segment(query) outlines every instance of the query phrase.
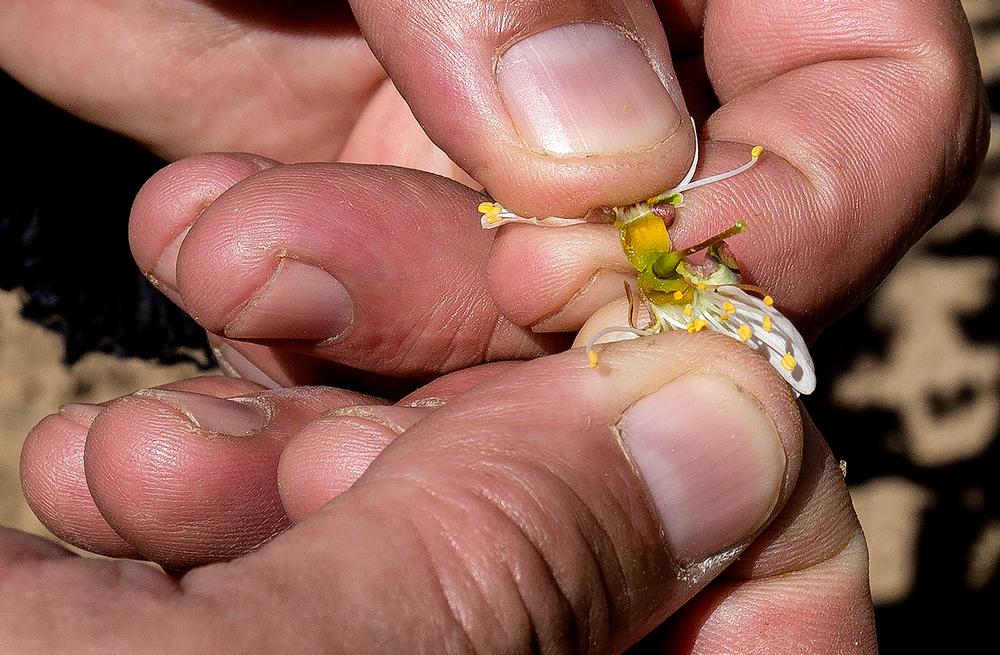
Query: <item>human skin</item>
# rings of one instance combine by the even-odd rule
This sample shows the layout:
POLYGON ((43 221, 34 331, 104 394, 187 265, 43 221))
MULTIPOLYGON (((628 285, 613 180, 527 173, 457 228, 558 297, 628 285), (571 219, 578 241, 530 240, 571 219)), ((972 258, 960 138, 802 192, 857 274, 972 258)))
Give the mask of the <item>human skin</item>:
MULTIPOLYGON (((812 426, 804 428, 791 394, 764 361, 725 337, 673 335, 603 347, 601 371, 590 370, 575 351, 487 372, 471 389, 427 388, 425 393, 446 402, 437 409, 376 406, 323 411, 359 402, 342 392, 318 387, 262 392, 250 403, 206 403, 207 395, 163 392, 122 398, 102 410, 88 427, 84 408, 71 407, 43 422, 35 434, 87 440, 87 468, 95 499, 136 550, 179 568, 236 554, 225 550, 235 542, 245 549, 275 503, 287 508, 293 528, 233 562, 197 565, 176 581, 134 562, 81 560, 42 540, 4 531, 0 633, 9 651, 122 650, 133 652, 472 652, 618 652, 662 624, 647 644, 665 652, 792 652, 809 643, 815 652, 874 652, 865 545, 836 463, 812 426), (337 490, 309 485, 301 466, 324 467, 344 484, 360 434, 378 434, 392 441, 350 489, 325 502, 337 490), (630 418, 645 398, 662 414, 651 423, 630 418), (651 442, 668 448, 651 452, 638 445, 652 424, 651 442), (248 431, 261 407, 267 408, 267 425, 248 431), (253 487, 277 469, 278 485, 253 487), (223 486, 229 494, 198 507, 223 486), (666 473, 667 488, 650 483, 666 473)), ((231 396, 234 382, 208 378, 179 384, 184 389, 231 396)))
MULTIPOLYGON (((768 152, 752 173, 687 195, 687 206, 672 232, 678 244, 691 243, 746 218, 751 230, 730 243, 746 271, 771 292, 804 332, 812 335, 870 291, 907 247, 962 196, 984 151, 987 112, 970 33, 957 3, 938 0, 835 3, 662 2, 660 21, 644 2, 480 3, 475 11, 458 11, 452 2, 354 3, 358 26, 340 6, 301 2, 285 10, 229 2, 141 3, 122 0, 98 4, 6 2, 0 12, 0 64, 31 87, 82 116, 133 135, 170 159, 208 150, 252 152, 281 161, 317 160, 399 165, 483 184, 504 204, 524 215, 580 214, 597 205, 633 202, 670 187, 688 167, 693 137, 687 127, 688 107, 702 123, 703 171, 715 172, 745 160, 750 145, 762 144, 768 152), (501 99, 495 58, 526 36, 560 24, 598 21, 617 25, 637 39, 678 104, 677 130, 671 137, 597 156, 545 155, 523 140, 501 99), (426 138, 425 130, 465 172, 461 171, 426 138), (101 38, 66 38, 84 28, 101 38), (131 61, 126 76, 112 62, 131 61)), ((454 249, 469 256, 451 265, 453 291, 442 298, 430 284, 438 311, 427 313, 428 294, 412 283, 355 308, 351 330, 335 341, 311 339, 284 342, 277 353, 245 330, 225 347, 241 351, 277 386, 330 380, 330 362, 405 376, 430 376, 488 359, 530 356, 563 348, 564 339, 536 337, 538 331, 574 331, 596 309, 621 295, 621 279, 630 273, 612 228, 587 225, 556 231, 508 229, 496 238, 476 233, 462 205, 440 220, 454 249), (451 320, 476 304, 483 307, 468 321, 451 320)), ((153 179, 135 206, 131 238, 138 264, 210 331, 221 334, 275 272, 280 257, 307 258, 308 245, 320 232, 331 235, 317 267, 334 274, 353 296, 368 294, 390 247, 414 254, 414 270, 434 256, 448 264, 439 242, 424 237, 402 197, 380 215, 394 233, 388 239, 367 226, 380 210, 375 197, 347 221, 324 195, 292 198, 279 214, 250 190, 259 182, 292 183, 293 172, 259 172, 262 162, 241 166, 184 162, 153 179), (253 176, 222 205, 273 236, 257 258, 233 245, 233 221, 207 205, 239 181, 253 176), (368 248, 382 255, 339 268, 336 263, 368 248)), ((582 78, 578 91, 585 100, 600 94, 607 83, 582 78)), ((263 335, 287 325, 255 325, 263 335)))
MULTIPOLYGON (((140 554, 178 569, 201 564, 176 585, 130 565, 81 563, 17 534, 5 533, 4 590, 12 638, 54 646, 162 636, 164 647, 242 638, 264 651, 307 643, 346 650, 414 639, 427 650, 571 643, 597 651, 621 649, 689 601, 662 632, 672 650, 784 652, 808 640, 828 652, 873 649, 863 540, 829 454, 811 427, 802 432, 782 384, 737 344, 705 336, 669 335, 649 342, 611 347, 603 376, 586 370, 578 353, 474 370, 434 383, 422 395, 448 401, 438 409, 398 407, 332 390, 266 391, 261 397, 275 412, 267 427, 235 449, 225 439, 201 439, 178 408, 196 398, 143 395, 53 416, 33 431, 23 458, 26 493, 48 524, 71 540, 114 555, 140 554), (771 525, 722 579, 707 584, 732 554, 699 578, 671 576, 680 542, 704 560, 725 518, 709 520, 710 502, 665 515, 647 469, 629 465, 611 428, 631 404, 690 370, 732 380, 763 407, 778 429, 786 467, 771 525), (474 556, 485 549, 520 573, 507 578, 474 556), (229 564, 208 564, 252 549, 292 524, 293 528, 255 553, 229 564), (56 616, 89 617, 71 632, 53 628, 56 616), (412 503, 413 480, 441 503, 412 503), (531 613, 562 595, 566 613, 531 613), (506 504, 477 503, 485 487, 506 504), (485 547, 476 525, 489 525, 493 540, 485 547), (704 526, 682 527, 686 515, 703 516, 704 526), (108 569, 131 573, 117 587, 108 569), (380 591, 404 590, 391 602, 380 591), (372 620, 357 620, 359 603, 372 620)), ((674 64, 657 18, 641 3, 507 3, 457 15, 437 3, 355 3, 353 7, 369 44, 427 132, 464 171, 521 214, 579 214, 596 205, 631 202, 668 188, 687 167, 692 142, 683 105, 672 137, 588 157, 538 152, 497 101, 494 55, 527 36, 561 24, 611 22, 635 36, 675 99, 670 72, 675 63, 688 106, 704 123, 704 170, 723 170, 758 142, 770 152, 752 173, 690 196, 673 236, 684 244, 750 214, 753 230, 731 244, 744 266, 806 330, 814 332, 870 289, 912 241, 962 195, 983 152, 985 113, 970 39, 956 3, 753 3, 660 3, 674 64), (689 56, 697 29, 704 29, 704 67, 720 106, 715 112, 689 56)), ((628 272, 613 230, 595 224, 557 230, 507 229, 496 236, 478 231, 473 210, 482 196, 456 183, 402 170, 326 164, 285 166, 250 155, 212 155, 183 160, 154 178, 137 201, 131 237, 138 264, 163 282, 164 250, 172 252, 165 291, 211 331, 230 338, 271 387, 329 377, 327 362, 391 376, 424 377, 492 360, 532 357, 559 349, 563 341, 538 332, 572 330, 619 291, 593 276, 598 270, 628 272), (307 261, 347 286, 353 305, 348 330, 338 338, 281 339, 313 328, 282 319, 254 335, 240 319, 285 260, 307 261)), ((338 68, 303 64, 341 36, 307 39, 277 22, 241 41, 279 67, 277 91, 253 76, 214 84, 209 99, 155 95, 157 88, 197 88, 190 69, 150 47, 140 73, 126 85, 117 74, 80 90, 71 68, 103 71, 117 52, 69 52, 59 44, 61 5, 11 2, 1 10, 0 62, 26 83, 90 119, 133 134, 172 157, 202 148, 252 150, 281 159, 316 158, 409 165, 472 182, 428 145, 390 87, 374 92, 382 75, 352 32, 345 31, 361 73, 344 82, 338 68), (315 92, 316 120, 272 116, 288 88, 315 92), (250 79, 264 102, 225 104, 250 79), (40 15, 46 19, 29 45, 16 37, 40 15), (144 123, 139 105, 159 100, 163 115, 144 123), (206 119, 231 113, 247 120, 220 122, 206 119)), ((704 452, 685 469, 707 477, 729 471, 710 456, 726 428, 692 402, 685 423, 704 426, 704 452)), ((196 48, 243 19, 192 2, 185 43, 196 48)), ((128 3, 108 3, 130 27, 171 25, 168 3, 155 15, 128 3)), ((181 386, 213 397, 258 393, 250 383, 199 380, 181 386)), ((728 543, 744 542, 760 531, 758 524, 733 527, 728 543)), ((764 493, 753 486, 734 490, 738 497, 764 493)), ((214 46, 204 56, 240 57, 214 46)), ((168 38, 140 41, 175 48, 168 38)), ((110 28, 95 9, 92 25, 110 28)))

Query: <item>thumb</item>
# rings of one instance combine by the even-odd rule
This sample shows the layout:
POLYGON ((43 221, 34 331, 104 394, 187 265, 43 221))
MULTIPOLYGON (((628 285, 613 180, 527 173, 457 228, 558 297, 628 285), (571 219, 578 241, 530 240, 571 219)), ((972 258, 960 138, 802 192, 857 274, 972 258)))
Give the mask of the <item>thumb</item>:
POLYGON ((525 216, 580 216, 594 206, 626 204, 659 193, 680 178, 690 163, 694 135, 669 54, 666 38, 653 4, 643 0, 617 0, 553 2, 542 0, 473 3, 382 0, 353 0, 351 6, 368 42, 428 135, 460 166, 493 193, 507 207, 525 216))
MULTIPOLYGON (((364 645, 359 652, 377 652, 380 644, 407 642, 410 652, 529 652, 572 643, 571 652, 617 652, 630 645, 690 599, 733 560, 778 511, 794 484, 801 457, 801 424, 798 409, 786 387, 760 359, 722 337, 669 334, 634 343, 603 346, 601 369, 590 370, 580 350, 536 360, 480 384, 409 428, 384 451, 353 488, 259 552, 231 565, 245 568, 218 575, 206 568, 191 583, 210 585, 232 603, 258 605, 257 593, 273 595, 274 589, 236 582, 247 578, 301 580, 330 575, 336 583, 323 585, 329 616, 308 624, 319 644, 364 645), (359 603, 368 603, 370 611, 358 612, 359 603)), ((283 587, 279 595, 286 605, 313 604, 315 591, 283 587)))

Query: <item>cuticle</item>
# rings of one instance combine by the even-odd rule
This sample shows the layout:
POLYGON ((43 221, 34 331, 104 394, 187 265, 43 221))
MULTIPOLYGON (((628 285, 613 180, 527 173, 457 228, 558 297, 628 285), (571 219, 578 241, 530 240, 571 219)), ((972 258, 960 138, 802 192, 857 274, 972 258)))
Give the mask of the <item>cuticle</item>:
POLYGON ((325 413, 325 417, 339 417, 356 418, 365 420, 390 430, 398 435, 403 433, 405 430, 402 426, 373 410, 362 406, 338 408, 325 413))
MULTIPOLYGON (((191 431, 208 438, 218 435, 229 437, 251 437, 263 431, 270 423, 276 415, 276 408, 261 395, 243 396, 220 398, 206 394, 197 394, 209 396, 218 400, 223 400, 245 405, 253 405, 263 412, 264 421, 260 427, 239 435, 225 435, 221 433, 205 430, 195 416, 187 410, 170 401, 168 395, 172 390, 150 389, 141 389, 136 391, 131 395, 145 398, 149 398, 169 407, 183 417, 186 422, 190 424, 191 431)), ((192 392, 179 391, 179 393, 198 393, 192 392)))
POLYGON ((68 405, 65 405, 58 408, 57 413, 63 419, 77 426, 86 430, 89 430, 93 423, 93 421, 87 421, 85 417, 68 410, 68 405))

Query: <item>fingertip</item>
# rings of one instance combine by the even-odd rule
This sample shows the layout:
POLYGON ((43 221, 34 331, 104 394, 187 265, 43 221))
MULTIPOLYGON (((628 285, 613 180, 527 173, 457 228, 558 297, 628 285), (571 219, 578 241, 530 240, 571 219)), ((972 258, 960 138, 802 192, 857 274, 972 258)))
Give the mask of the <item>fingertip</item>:
POLYGON ((583 217, 592 209, 603 206, 626 206, 656 195, 676 185, 690 166, 695 143, 694 131, 685 114, 685 121, 667 138, 638 151, 568 159, 536 153, 514 145, 500 146, 477 164, 466 164, 475 179, 481 180, 490 194, 506 208, 521 216, 543 218, 553 216, 570 218, 583 217))
POLYGON ((586 308, 579 302, 574 311, 575 317, 571 322, 566 315, 557 327, 561 330, 578 329, 588 314, 624 292, 619 282, 608 297, 607 285, 600 284, 601 293, 584 298, 584 292, 601 270, 610 275, 629 272, 631 268, 622 254, 617 230, 601 225, 579 225, 554 229, 512 224, 501 229, 496 237, 489 261, 488 280, 491 295, 506 317, 518 325, 533 326, 565 312, 574 299, 586 300, 586 308))
POLYGON ((349 488, 360 478, 379 454, 401 434, 432 410, 425 407, 391 406, 354 406, 330 411, 308 425, 291 440, 283 452, 279 463, 278 478, 282 501, 289 516, 297 523, 349 488))
POLYGON ((235 556, 288 527, 274 484, 274 467, 280 454, 281 440, 254 437, 268 420, 266 408, 188 392, 153 390, 114 401, 95 421, 87 441, 84 461, 87 480, 97 506, 108 522, 147 558, 176 569, 235 556))
POLYGON ((186 384, 186 389, 147 389, 114 401, 93 421, 84 452, 84 472, 95 503, 109 524, 144 556, 167 568, 178 569, 234 558, 256 548, 291 525, 282 505, 277 484, 278 460, 285 445, 303 425, 331 407, 377 401, 354 393, 320 387, 306 387, 277 391, 263 391, 241 396, 215 396, 229 386, 247 386, 246 382, 212 378, 186 384))
POLYGON ((494 234, 481 229, 474 212, 482 196, 455 182, 416 171, 343 164, 310 164, 279 167, 259 174, 223 196, 202 214, 179 253, 178 286, 186 308, 206 330, 228 336, 232 345, 277 384, 303 377, 286 363, 269 361, 241 344, 278 347, 361 371, 401 378, 419 378, 480 363, 485 354, 491 359, 531 357, 545 352, 545 341, 506 322, 487 291, 485 269, 494 234))
POLYGON ((282 501, 286 511, 293 522, 299 522, 351 487, 383 449, 399 435, 386 425, 365 418, 333 416, 316 421, 308 426, 289 443, 281 457, 278 470, 278 483, 282 501))
POLYGON ((25 441, 22 449, 20 469, 21 484, 26 501, 39 520, 54 534, 66 542, 83 549, 110 557, 133 558, 141 557, 108 523, 98 509, 91 495, 84 472, 84 449, 90 424, 100 410, 99 406, 73 405, 64 408, 59 413, 48 416, 32 429, 25 441))
MULTIPOLYGON (((138 193, 131 212, 129 228, 129 238, 133 254, 140 269, 146 273, 152 273, 169 247, 190 227, 205 208, 232 186, 252 175, 277 165, 276 161, 255 155, 243 153, 212 153, 192 156, 170 164, 151 177, 138 193)), ((160 275, 170 279, 175 263, 166 261, 161 267, 160 275)))

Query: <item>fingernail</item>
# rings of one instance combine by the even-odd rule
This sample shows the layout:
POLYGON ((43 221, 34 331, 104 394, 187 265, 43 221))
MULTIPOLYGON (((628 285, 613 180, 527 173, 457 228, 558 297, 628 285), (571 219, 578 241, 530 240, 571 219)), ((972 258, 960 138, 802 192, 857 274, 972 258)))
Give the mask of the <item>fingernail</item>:
POLYGON ((644 480, 660 517, 673 555, 679 562, 694 563, 731 549, 746 541, 769 517, 777 503, 785 473, 786 457, 774 423, 755 399, 725 379, 689 373, 638 402, 626 411, 618 425, 623 443, 644 480))
POLYGON ((353 322, 353 302, 346 288, 334 277, 317 267, 287 258, 281 261, 276 271, 266 285, 248 304, 238 317, 224 329, 225 337, 242 339, 289 339, 324 340, 340 336, 353 322))
POLYGON ((670 136, 680 124, 680 113, 663 84, 637 43, 612 26, 596 23, 575 23, 543 31, 515 44, 501 56, 497 69, 497 81, 501 97, 520 134, 529 146, 560 156, 582 156, 634 150, 650 147, 670 136))
POLYGON ((220 366, 229 376, 244 379, 261 385, 269 389, 279 389, 283 386, 268 375, 240 352, 222 340, 210 335, 208 339, 214 355, 220 366))
POLYGON ((271 416, 265 404, 251 398, 224 399, 202 394, 168 390, 150 389, 136 392, 135 395, 152 398, 170 405, 184 413, 191 422, 202 431, 232 436, 248 436, 262 429, 271 416))
POLYGON ((560 332, 578 330, 594 312, 613 300, 624 295, 624 285, 635 277, 601 268, 588 281, 558 312, 541 320, 531 328, 534 333, 560 332))
POLYGON ((59 408, 59 413, 68 420, 88 430, 96 418, 104 408, 104 406, 91 404, 79 403, 70 403, 59 408))
POLYGON ((150 274, 151 282, 163 293, 176 303, 180 300, 178 290, 177 275, 176 271, 179 252, 182 244, 190 230, 190 225, 164 249, 150 274))

